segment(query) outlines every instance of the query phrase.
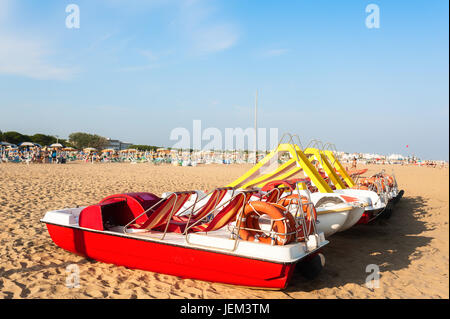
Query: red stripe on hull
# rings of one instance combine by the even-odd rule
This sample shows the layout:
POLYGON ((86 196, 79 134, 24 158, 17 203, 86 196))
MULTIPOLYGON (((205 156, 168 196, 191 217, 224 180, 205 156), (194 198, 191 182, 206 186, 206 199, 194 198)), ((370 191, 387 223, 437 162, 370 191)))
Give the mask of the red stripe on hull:
POLYGON ((286 287, 293 273, 296 263, 282 264, 230 255, 160 243, 88 231, 79 229, 47 224, 47 228, 53 241, 60 247, 74 253, 100 261, 114 264, 134 269, 138 269, 177 276, 183 278, 189 278, 207 281, 246 286, 277 289, 282 289, 286 287))

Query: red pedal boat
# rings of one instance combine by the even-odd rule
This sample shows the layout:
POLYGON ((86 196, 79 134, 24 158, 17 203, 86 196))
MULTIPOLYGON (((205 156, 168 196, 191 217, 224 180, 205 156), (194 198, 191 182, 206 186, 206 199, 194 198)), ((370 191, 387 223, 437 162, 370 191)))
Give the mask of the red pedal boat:
POLYGON ((301 219, 297 218, 294 226, 289 212, 284 211, 282 207, 277 208, 282 217, 272 222, 271 227, 246 228, 245 216, 256 218, 266 214, 265 208, 274 210, 273 198, 266 202, 262 199, 256 205, 249 201, 256 191, 241 191, 228 188, 220 188, 199 199, 196 191, 169 193, 164 199, 150 193, 132 193, 112 195, 91 206, 50 211, 46 213, 41 222, 45 223, 52 239, 58 246, 71 252, 104 262, 127 267, 206 281, 262 288, 282 289, 287 286, 296 266, 300 262, 302 267, 319 263, 323 266, 324 258, 318 251, 329 242, 323 236, 315 231, 303 234, 301 219), (252 241, 244 240, 239 236, 245 231, 256 234, 252 241), (250 210, 252 214, 245 215, 250 210))

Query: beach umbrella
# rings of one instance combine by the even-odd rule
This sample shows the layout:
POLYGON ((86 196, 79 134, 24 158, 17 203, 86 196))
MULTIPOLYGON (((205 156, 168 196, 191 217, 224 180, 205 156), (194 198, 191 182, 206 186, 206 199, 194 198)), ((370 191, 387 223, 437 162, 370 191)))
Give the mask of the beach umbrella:
POLYGON ((115 152, 115 150, 113 149, 103 149, 102 152, 115 152))
POLYGON ((10 143, 6 142, 0 142, 0 146, 7 146, 12 145, 10 143))
POLYGON ((82 150, 85 152, 97 151, 96 150, 95 148, 94 148, 89 147, 82 150))
POLYGON ((58 143, 54 143, 49 146, 52 148, 61 148, 64 146, 62 144, 58 143))
POLYGON ((76 149, 72 147, 66 147, 61 150, 65 151, 76 151, 76 149))
POLYGON ((135 149, 129 149, 126 151, 131 152, 137 152, 137 150, 135 149))
POLYGON ((24 142, 20 144, 19 143, 19 147, 24 147, 33 146, 35 145, 31 142, 24 142))
POLYGON ((40 148, 41 148, 43 147, 39 144, 38 143, 34 143, 34 145, 40 148))

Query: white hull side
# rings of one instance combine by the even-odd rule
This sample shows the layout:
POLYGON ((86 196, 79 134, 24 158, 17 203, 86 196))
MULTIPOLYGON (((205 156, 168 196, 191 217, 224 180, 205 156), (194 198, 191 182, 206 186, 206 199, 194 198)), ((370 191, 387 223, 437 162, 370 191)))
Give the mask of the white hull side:
POLYGON ((344 212, 330 213, 318 215, 318 219, 317 228, 318 232, 323 232, 325 235, 325 239, 332 235, 341 230, 345 223, 349 215, 349 211, 344 212))
POLYGON ((349 214, 347 219, 345 223, 340 229, 339 231, 343 231, 347 230, 355 225, 361 218, 365 210, 365 208, 363 207, 354 207, 349 214))

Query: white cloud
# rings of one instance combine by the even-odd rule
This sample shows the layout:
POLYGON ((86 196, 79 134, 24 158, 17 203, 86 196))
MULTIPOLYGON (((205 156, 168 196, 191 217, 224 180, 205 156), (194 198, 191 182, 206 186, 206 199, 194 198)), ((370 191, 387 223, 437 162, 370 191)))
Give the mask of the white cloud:
MULTIPOLYGON (((174 27, 175 32, 179 34, 186 42, 187 50, 192 53, 201 55, 218 52, 229 49, 237 43, 239 36, 238 29, 235 24, 230 21, 226 21, 220 18, 219 8, 213 5, 212 1, 198 0, 102 0, 107 4, 122 11, 133 13, 146 11, 169 6, 175 9, 175 17, 167 24, 171 27, 174 27)), ((150 54, 148 59, 153 59, 150 54)))
POLYGON ((0 0, 0 23, 4 22, 7 18, 8 17, 8 13, 10 10, 11 2, 8 0, 0 0))
POLYGON ((155 61, 158 60, 159 57, 158 54, 151 50, 141 50, 138 52, 149 60, 151 61, 155 61))
POLYGON ((130 66, 118 68, 118 71, 125 72, 126 72, 145 71, 154 69, 159 67, 159 65, 155 64, 147 64, 149 65, 144 65, 130 66))
POLYGON ((206 54, 218 52, 228 49, 235 45, 238 41, 239 35, 237 28, 233 23, 225 21, 221 21, 217 16, 218 9, 206 2, 201 0, 185 0, 180 7, 180 13, 175 25, 179 27, 189 42, 193 52, 197 54, 206 54))
POLYGON ((104 3, 109 6, 112 7, 120 8, 121 10, 134 11, 139 11, 143 8, 147 8, 152 9, 156 7, 158 7, 166 5, 174 1, 175 0, 103 0, 104 3))
POLYGON ((156 51, 148 49, 144 50, 138 50, 138 53, 150 61, 156 61, 160 60, 160 59, 171 55, 174 53, 173 50, 156 51))
POLYGON ((286 53, 290 51, 287 49, 273 49, 269 50, 268 49, 265 53, 264 51, 264 56, 271 57, 278 56, 286 54, 286 53))
POLYGON ((63 80, 70 79, 77 71, 73 68, 67 68, 55 66, 46 61, 50 55, 49 49, 43 42, 25 35, 12 32, 8 32, 8 20, 12 20, 12 2, 8 0, 0 0, 0 75, 5 74, 23 76, 36 79, 50 79, 63 80))
MULTIPOLYGON (((202 55, 214 53, 226 50, 232 47, 237 43, 239 36, 237 28, 232 22, 221 19, 218 13, 218 8, 203 0, 185 0, 181 1, 169 0, 153 0, 141 1, 134 0, 130 3, 137 9, 151 10, 155 8, 169 5, 175 7, 175 25, 177 37, 181 36, 185 41, 182 48, 176 48, 177 52, 189 52, 195 55, 202 55)), ((58 64, 51 45, 42 40, 39 36, 33 36, 27 30, 18 31, 7 26, 9 21, 13 21, 14 16, 12 11, 14 2, 10 0, 0 0, 0 74, 14 75, 43 80, 69 80, 79 71, 73 67, 68 67, 58 64)), ((130 71, 149 70, 160 66, 162 58, 173 54, 173 50, 159 51, 144 50, 139 53, 147 59, 141 64, 125 66, 120 71, 130 71)), ((111 38, 113 34, 107 34, 85 50, 89 52, 95 50, 100 43, 111 38)), ((119 0, 104 0, 115 7, 122 7, 130 5, 129 1, 119 0)))
POLYGON ((157 68, 161 66, 161 60, 165 57, 170 56, 174 52, 171 50, 160 51, 158 52, 149 49, 145 50, 137 50, 137 52, 147 60, 143 65, 127 66, 118 68, 118 71, 128 72, 141 71, 146 71, 151 70, 157 68))
POLYGON ((238 39, 237 33, 234 27, 230 25, 226 24, 213 25, 206 27, 198 28, 191 30, 190 37, 192 41, 195 52, 202 54, 206 54, 211 53, 222 51, 230 48, 235 45, 238 39))
POLYGON ((76 68, 57 67, 45 61, 50 56, 48 49, 39 41, 33 39, 4 34, 0 34, 0 74, 6 74, 23 76, 35 79, 48 80, 52 79, 57 80, 66 80, 71 78, 76 72, 76 68))

